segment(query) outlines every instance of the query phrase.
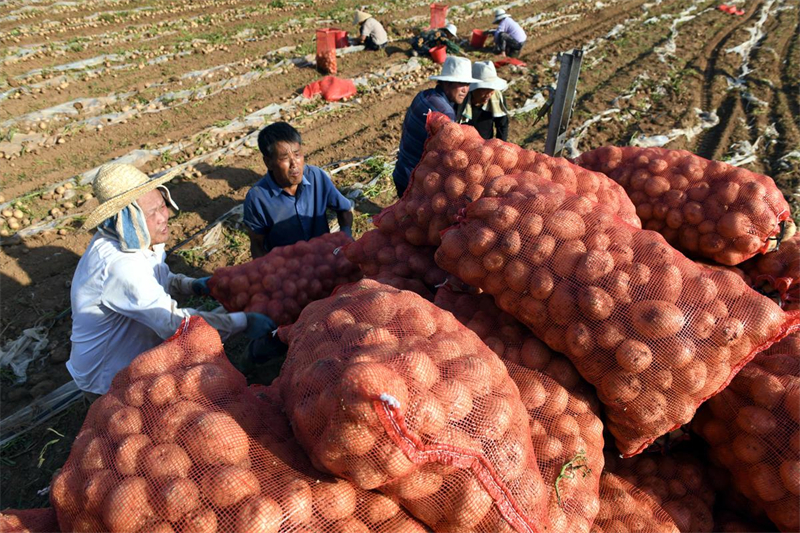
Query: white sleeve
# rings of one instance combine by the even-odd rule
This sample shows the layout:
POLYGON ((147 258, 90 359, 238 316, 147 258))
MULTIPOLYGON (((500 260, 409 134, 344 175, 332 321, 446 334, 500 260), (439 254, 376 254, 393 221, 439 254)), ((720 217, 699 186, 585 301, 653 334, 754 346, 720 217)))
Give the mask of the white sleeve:
POLYGON ((111 310, 145 325, 163 339, 167 339, 175 333, 184 318, 194 315, 201 316, 224 336, 244 330, 247 324, 245 313, 220 313, 202 312, 192 309, 181 309, 152 274, 152 266, 130 259, 114 261, 108 268, 108 275, 103 287, 101 298, 102 303, 111 310))
POLYGON ((193 294, 191 285, 195 278, 189 277, 182 274, 176 274, 169 271, 168 279, 169 294, 176 295, 189 296, 193 294))

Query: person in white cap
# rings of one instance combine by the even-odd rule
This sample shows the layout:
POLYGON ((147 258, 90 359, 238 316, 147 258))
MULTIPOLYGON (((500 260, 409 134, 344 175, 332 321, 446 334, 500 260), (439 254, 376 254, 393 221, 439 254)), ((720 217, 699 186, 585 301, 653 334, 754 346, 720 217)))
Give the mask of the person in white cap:
POLYGON ((429 78, 438 82, 434 88, 424 90, 416 95, 405 115, 397 162, 393 174, 393 180, 397 190, 398 196, 402 196, 408 185, 411 172, 421 159, 425 142, 427 138, 426 117, 429 111, 436 111, 444 114, 455 121, 457 107, 461 105, 467 96, 470 84, 479 81, 472 77, 471 63, 469 59, 455 56, 448 56, 443 64, 441 74, 429 78))
POLYGON ((457 111, 458 122, 473 126, 485 140, 497 138, 507 142, 509 125, 509 116, 504 97, 502 92, 508 87, 508 83, 497 75, 494 63, 490 61, 484 62, 475 62, 472 67, 472 75, 477 81, 469 86, 469 95, 459 107, 457 111))
POLYGON ((463 55, 463 49, 458 45, 457 28, 453 23, 447 23, 442 28, 438 28, 426 30, 411 39, 411 43, 414 55, 420 55, 429 54, 430 49, 439 46, 445 46, 447 55, 463 55))
POLYGON ((498 29, 489 31, 493 34, 494 46, 494 51, 502 56, 517 57, 519 54, 527 38, 526 33, 518 23, 512 19, 510 15, 502 8, 498 8, 494 10, 494 24, 498 24, 498 29))
POLYGON ((165 262, 164 246, 169 238, 169 207, 177 208, 164 184, 179 173, 173 170, 153 179, 129 164, 107 164, 100 168, 93 183, 93 191, 100 204, 85 220, 83 230, 98 228, 79 262, 71 284, 72 329, 70 357, 66 365, 78 387, 90 397, 107 392, 113 377, 139 354, 154 347, 173 335, 185 317, 199 315, 224 336, 244 331, 249 338, 257 339, 276 329, 275 323, 265 315, 254 313, 205 312, 179 307, 171 295, 208 295, 207 278, 196 279, 171 272, 165 262))
POLYGON ((354 16, 354 24, 359 26, 360 35, 357 40, 364 45, 366 50, 372 50, 376 51, 385 48, 388 41, 387 33, 381 23, 370 14, 364 11, 356 10, 354 16))

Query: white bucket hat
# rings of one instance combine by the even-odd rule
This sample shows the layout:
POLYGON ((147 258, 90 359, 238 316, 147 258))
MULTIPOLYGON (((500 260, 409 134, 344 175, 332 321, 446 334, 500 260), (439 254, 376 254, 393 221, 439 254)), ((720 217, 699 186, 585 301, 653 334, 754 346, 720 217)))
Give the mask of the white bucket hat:
POLYGON ((361 23, 367 20, 372 17, 372 15, 364 11, 358 10, 356 10, 354 16, 354 20, 353 24, 356 25, 361 23))
MULTIPOLYGON (((87 230, 95 227, 107 219, 117 214, 140 197, 170 180, 183 171, 180 167, 169 171, 159 177, 150 179, 148 175, 129 164, 118 164, 112 163, 101 166, 93 182, 93 192, 100 205, 92 211, 86 219, 82 227, 87 230)), ((172 207, 177 208, 167 193, 167 198, 172 207)))
POLYGON ((447 23, 443 28, 456 38, 457 36, 457 28, 454 24, 450 23, 447 23))
POLYGON ((490 89, 500 91, 504 91, 508 86, 507 81, 497 76, 496 69, 493 62, 489 61, 483 62, 475 62, 472 67, 472 76, 479 81, 471 84, 469 90, 472 91, 478 89, 490 89))
POLYGON ((430 76, 430 80, 471 84, 480 81, 472 77, 471 61, 467 58, 452 56, 447 56, 440 74, 435 76, 430 76))
POLYGON ((500 8, 498 8, 494 10, 494 17, 495 17, 493 22, 496 24, 503 20, 504 19, 509 17, 510 15, 506 13, 505 9, 500 8))

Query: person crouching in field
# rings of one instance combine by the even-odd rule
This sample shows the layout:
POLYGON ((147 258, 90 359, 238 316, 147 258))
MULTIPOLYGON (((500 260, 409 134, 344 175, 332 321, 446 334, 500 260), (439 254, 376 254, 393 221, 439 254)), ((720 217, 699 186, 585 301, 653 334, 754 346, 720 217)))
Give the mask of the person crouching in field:
POLYGON ((364 45, 367 50, 377 51, 385 48, 388 41, 387 33, 381 23, 370 14, 364 11, 356 10, 354 16, 354 24, 359 25, 359 36, 357 39, 359 43, 364 45))
POLYGON ((494 46, 494 52, 503 56, 514 57, 518 57, 527 37, 526 33, 522 28, 504 9, 499 8, 494 10, 494 24, 498 24, 498 29, 489 31, 493 34, 494 46))
POLYGON ((469 95, 458 108, 457 115, 457 122, 475 127, 479 134, 485 139, 497 138, 504 141, 508 140, 509 117, 503 92, 509 85, 504 79, 498 77, 492 61, 474 63, 472 67, 472 75, 477 81, 471 84, 469 88, 469 95))
POLYGON ((194 315, 201 316, 224 337, 243 331, 251 340, 263 337, 277 328, 275 324, 266 314, 238 312, 204 312, 188 308, 180 308, 172 296, 208 295, 207 278, 196 279, 171 272, 165 262, 165 244, 169 238, 169 208, 177 208, 164 184, 175 176, 178 171, 171 171, 153 180, 130 164, 108 164, 101 167, 93 183, 93 192, 101 204, 86 218, 83 230, 98 228, 77 266, 71 285, 72 330, 71 339, 71 354, 66 366, 78 386, 90 400, 107 392, 114 376, 140 354, 156 346, 173 335, 185 318, 194 315))

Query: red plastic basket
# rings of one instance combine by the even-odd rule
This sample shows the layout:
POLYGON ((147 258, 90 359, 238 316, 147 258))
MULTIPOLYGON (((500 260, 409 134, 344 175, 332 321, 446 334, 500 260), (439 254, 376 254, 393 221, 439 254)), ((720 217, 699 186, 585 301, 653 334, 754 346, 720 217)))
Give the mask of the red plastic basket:
POLYGON ((335 28, 331 28, 330 31, 334 33, 335 47, 338 48, 343 48, 349 46, 348 37, 348 31, 335 28))
POLYGON ((482 48, 486 41, 489 34, 479 29, 473 29, 471 34, 470 45, 473 48, 482 48))
POLYGON ((446 22, 446 16, 449 5, 443 4, 434 3, 430 5, 431 14, 430 23, 430 28, 441 28, 445 26, 446 22))

